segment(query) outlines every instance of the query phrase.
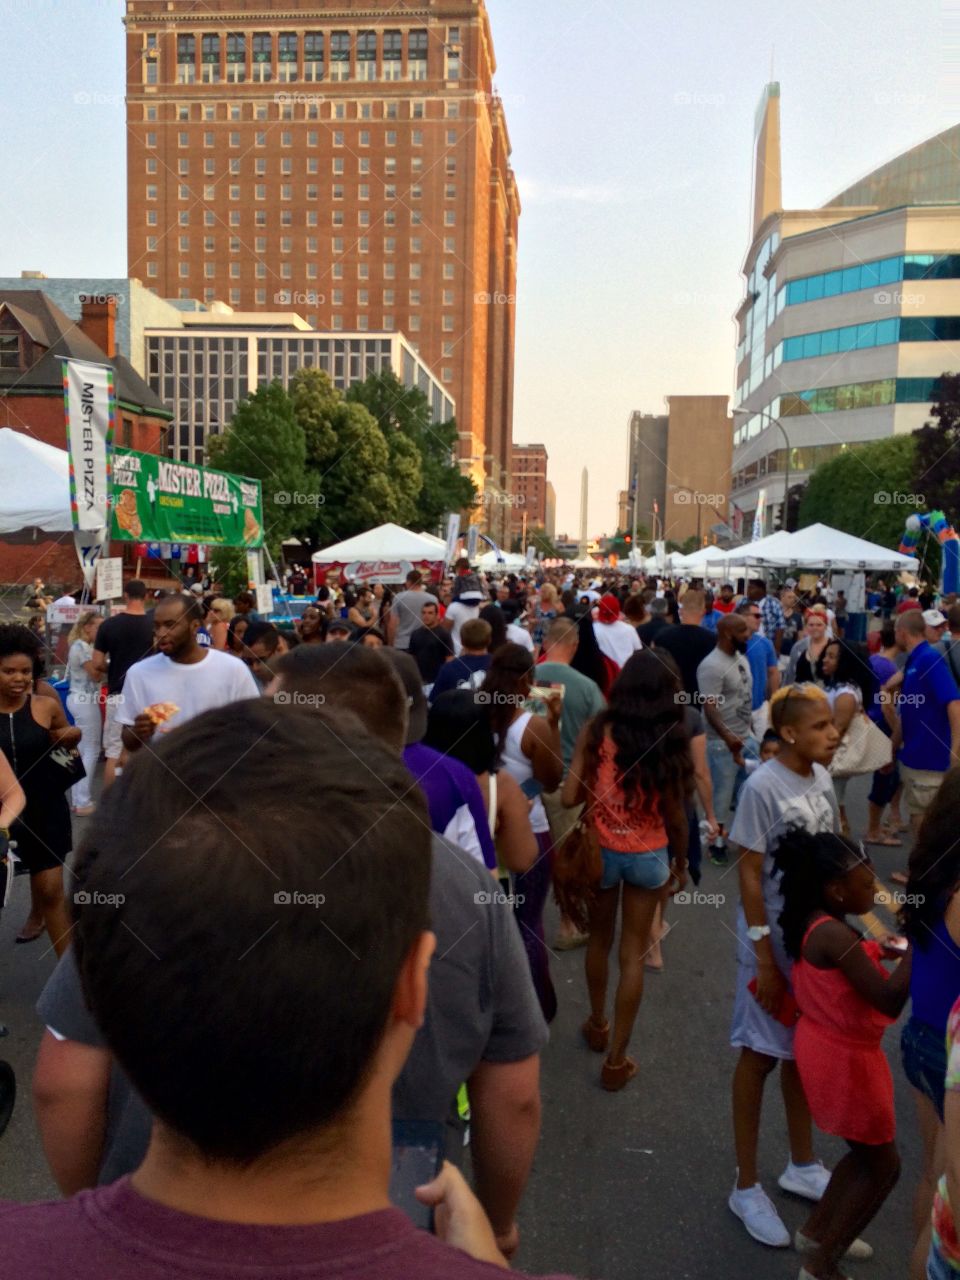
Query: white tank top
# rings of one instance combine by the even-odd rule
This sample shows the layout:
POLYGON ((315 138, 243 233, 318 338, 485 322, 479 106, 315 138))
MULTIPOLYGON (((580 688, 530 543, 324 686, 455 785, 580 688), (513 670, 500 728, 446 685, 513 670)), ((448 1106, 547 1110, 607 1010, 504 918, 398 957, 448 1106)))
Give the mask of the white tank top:
MULTIPOLYGON (((527 726, 533 716, 533 712, 524 712, 514 720, 506 732, 502 755, 503 766, 520 786, 533 777, 532 761, 522 752, 522 739, 527 726)), ((549 825, 542 799, 539 795, 534 798, 530 814, 531 827, 534 833, 545 833, 549 831, 549 825)))

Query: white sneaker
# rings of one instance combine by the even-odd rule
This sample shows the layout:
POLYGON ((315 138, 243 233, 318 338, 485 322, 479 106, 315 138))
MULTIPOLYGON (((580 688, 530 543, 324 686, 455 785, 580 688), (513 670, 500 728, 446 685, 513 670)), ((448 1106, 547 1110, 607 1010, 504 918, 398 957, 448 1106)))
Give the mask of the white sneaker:
POLYGON ((810 1165, 798 1166, 791 1159, 786 1169, 778 1180, 778 1185, 785 1191, 815 1202, 821 1200, 831 1177, 831 1172, 825 1168, 821 1162, 817 1161, 810 1165))
POLYGON ((768 1246, 781 1248, 790 1246, 790 1235, 771 1201, 764 1191, 761 1184, 757 1183, 753 1187, 745 1189, 733 1188, 728 1201, 729 1208, 743 1223, 751 1237, 768 1246))
MULTIPOLYGON (((845 1252, 844 1257, 854 1260, 866 1261, 874 1257, 874 1248, 864 1240, 856 1238, 845 1252)), ((818 1243, 797 1230, 794 1236, 794 1247, 800 1253, 811 1253, 816 1251, 819 1247, 818 1243)))

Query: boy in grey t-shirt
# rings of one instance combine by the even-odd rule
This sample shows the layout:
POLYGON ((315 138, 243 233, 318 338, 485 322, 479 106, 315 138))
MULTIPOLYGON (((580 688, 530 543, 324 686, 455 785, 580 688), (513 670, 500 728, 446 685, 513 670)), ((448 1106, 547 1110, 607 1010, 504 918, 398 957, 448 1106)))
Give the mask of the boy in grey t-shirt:
POLYGON ((728 1203, 733 1213, 742 1220, 750 1236, 769 1246, 786 1247, 791 1242, 789 1233, 757 1178, 757 1147, 764 1082, 779 1064, 791 1146, 790 1160, 778 1183, 783 1189, 817 1202, 829 1182, 829 1173, 813 1156, 811 1119, 793 1053, 795 1015, 789 983, 791 965, 784 949, 779 919, 783 903, 771 853, 786 830, 797 825, 815 833, 838 829, 838 810, 828 769, 839 739, 826 695, 814 685, 799 685, 780 690, 771 701, 771 725, 781 738, 780 755, 757 768, 742 788, 729 838, 739 849, 740 904, 737 931, 737 978, 731 1044, 741 1050, 733 1082, 733 1106, 738 1178, 728 1203))

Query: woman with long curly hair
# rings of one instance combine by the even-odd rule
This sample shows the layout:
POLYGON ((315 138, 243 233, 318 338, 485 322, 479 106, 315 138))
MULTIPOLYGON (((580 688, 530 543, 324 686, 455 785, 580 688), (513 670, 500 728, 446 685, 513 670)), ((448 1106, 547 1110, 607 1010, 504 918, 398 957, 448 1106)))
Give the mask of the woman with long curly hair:
POLYGON ((911 1011, 900 1040, 904 1071, 913 1088, 923 1146, 923 1166, 915 1197, 913 1225, 918 1240, 910 1276, 923 1276, 929 1241, 929 1223, 937 1182, 945 1167, 944 1122, 945 1079, 947 1070, 946 1029, 952 1004, 960 992, 960 844, 956 841, 960 816, 960 767, 949 770, 921 822, 909 866, 909 875, 900 916, 901 929, 913 943, 913 968, 910 987, 911 1011))
POLYGON ((562 801, 569 808, 585 800, 600 843, 604 871, 590 911, 590 936, 586 957, 586 977, 592 1014, 581 1030, 591 1050, 607 1053, 601 1072, 601 1085, 611 1091, 623 1088, 637 1072, 637 1064, 625 1054, 643 994, 644 965, 656 910, 667 895, 686 884, 687 804, 693 782, 693 767, 684 719, 679 671, 667 655, 644 649, 630 657, 610 690, 608 707, 583 727, 563 789, 562 801), (619 982, 615 993, 613 1035, 606 1014, 609 960, 623 884, 619 982), (668 842, 678 851, 672 864, 668 858, 668 842))
POLYGON ((548 1023, 555 1016, 557 1001, 549 970, 549 956, 544 939, 543 910, 552 880, 552 846, 542 792, 556 790, 562 780, 563 758, 559 733, 560 697, 556 694, 546 703, 546 715, 535 714, 526 706, 533 684, 534 665, 532 653, 519 644, 507 643, 494 653, 477 699, 486 703, 502 769, 513 778, 531 803, 530 821, 540 853, 530 870, 515 876, 515 908, 541 1008, 548 1023))

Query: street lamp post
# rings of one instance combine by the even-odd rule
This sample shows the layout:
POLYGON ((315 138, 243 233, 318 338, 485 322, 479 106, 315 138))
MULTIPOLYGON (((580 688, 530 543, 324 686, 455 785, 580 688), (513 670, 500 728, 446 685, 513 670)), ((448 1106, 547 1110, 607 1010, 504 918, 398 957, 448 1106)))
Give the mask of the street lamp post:
POLYGON ((791 445, 786 431, 781 421, 773 416, 768 410, 753 411, 735 408, 731 411, 732 416, 751 417, 758 416, 777 427, 783 439, 785 446, 784 486, 783 509, 783 529, 788 532, 789 516, 790 453, 791 445))

